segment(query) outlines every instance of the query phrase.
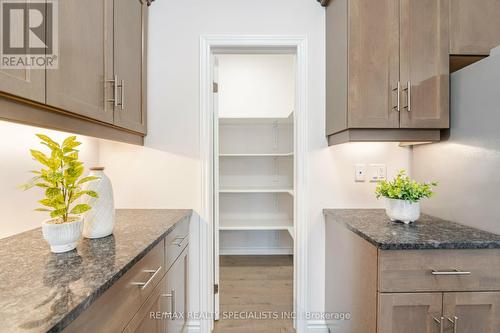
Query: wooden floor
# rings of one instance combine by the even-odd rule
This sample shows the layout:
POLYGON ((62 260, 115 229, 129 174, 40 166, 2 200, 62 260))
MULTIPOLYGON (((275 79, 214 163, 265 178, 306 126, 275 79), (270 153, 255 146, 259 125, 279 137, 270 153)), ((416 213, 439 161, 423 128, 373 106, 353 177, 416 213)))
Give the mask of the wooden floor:
POLYGON ((220 301, 220 320, 215 323, 215 333, 294 333, 292 319, 287 319, 285 314, 293 312, 293 256, 220 256, 220 279, 219 283, 220 301), (257 319, 249 320, 228 318, 236 313, 241 313, 247 316, 259 317, 270 316, 278 316, 280 319, 257 319))

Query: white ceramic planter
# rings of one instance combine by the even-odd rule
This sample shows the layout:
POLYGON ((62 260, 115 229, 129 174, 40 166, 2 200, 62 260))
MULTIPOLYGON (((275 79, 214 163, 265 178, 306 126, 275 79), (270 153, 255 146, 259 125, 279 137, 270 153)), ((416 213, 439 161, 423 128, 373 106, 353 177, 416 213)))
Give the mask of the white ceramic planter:
POLYGON ((60 253, 70 251, 76 248, 77 241, 79 240, 82 234, 83 226, 83 218, 78 216, 76 220, 71 222, 64 223, 58 224, 48 223, 54 219, 46 220, 42 222, 42 231, 44 239, 48 242, 50 246, 51 252, 56 253, 60 253))
POLYGON ((115 216, 114 201, 112 185, 110 180, 103 171, 105 167, 92 167, 89 175, 99 177, 100 179, 86 183, 84 189, 97 192, 99 196, 98 198, 86 197, 84 201, 92 207, 85 215, 85 220, 83 232, 83 236, 87 238, 100 238, 108 236, 113 233, 115 222, 115 216))
POLYGON ((418 202, 415 203, 410 201, 396 199, 392 199, 386 198, 386 213, 389 218, 393 221, 400 221, 408 224, 415 221, 419 219, 420 215, 420 203, 418 202))

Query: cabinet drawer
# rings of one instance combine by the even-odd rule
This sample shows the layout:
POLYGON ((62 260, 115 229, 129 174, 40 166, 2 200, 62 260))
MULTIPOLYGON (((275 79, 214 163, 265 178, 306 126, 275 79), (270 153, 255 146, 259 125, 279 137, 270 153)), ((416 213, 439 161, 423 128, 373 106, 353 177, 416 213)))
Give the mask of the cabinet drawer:
POLYGON ((166 262, 165 266, 168 271, 176 259, 187 245, 189 241, 189 217, 186 217, 181 221, 177 223, 173 231, 167 236, 165 240, 166 258, 166 262))
POLYGON ((138 262, 109 289, 94 302, 89 309, 84 312, 63 331, 66 332, 121 332, 136 312, 147 299, 163 276, 166 271, 164 264, 165 260, 164 247, 164 242, 163 240, 138 262))
POLYGON ((380 292, 413 292, 436 291, 489 291, 500 290, 500 250, 494 249, 487 249, 483 250, 428 250, 406 251, 379 251, 378 288, 380 292))

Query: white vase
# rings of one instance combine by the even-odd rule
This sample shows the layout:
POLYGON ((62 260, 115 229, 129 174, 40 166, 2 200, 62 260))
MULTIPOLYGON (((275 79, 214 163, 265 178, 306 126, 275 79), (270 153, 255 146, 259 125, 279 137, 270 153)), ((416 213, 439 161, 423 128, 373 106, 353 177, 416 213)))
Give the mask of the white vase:
POLYGON ((51 222, 55 220, 53 219, 46 220, 42 222, 42 231, 44 239, 49 243, 51 252, 56 253, 60 253, 70 251, 76 248, 76 245, 82 234, 83 226, 83 218, 79 216, 74 216, 75 220, 70 222, 56 224, 51 222))
POLYGON ((85 214, 85 220, 83 232, 83 236, 87 238, 100 238, 112 235, 115 222, 115 214, 113 192, 112 185, 110 180, 103 171, 105 167, 92 167, 90 173, 91 176, 99 177, 99 179, 85 183, 84 189, 94 191, 98 193, 98 198, 93 198, 86 195, 85 202, 93 208, 85 214))
POLYGON ((420 202, 413 202, 405 200, 393 199, 386 198, 386 213, 389 218, 393 221, 400 221, 408 224, 415 221, 419 219, 420 215, 420 202))

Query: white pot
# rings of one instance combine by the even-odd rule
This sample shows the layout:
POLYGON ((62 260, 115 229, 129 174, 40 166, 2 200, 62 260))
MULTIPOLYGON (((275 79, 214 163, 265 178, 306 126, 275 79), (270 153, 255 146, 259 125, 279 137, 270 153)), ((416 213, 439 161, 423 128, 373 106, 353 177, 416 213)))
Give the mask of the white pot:
POLYGON ((84 187, 85 190, 91 190, 97 192, 99 196, 98 198, 94 198, 87 196, 84 201, 92 207, 85 215, 85 220, 83 232, 83 236, 87 238, 100 238, 108 236, 113 233, 115 222, 115 214, 113 192, 112 185, 110 180, 103 171, 105 167, 92 167, 89 175, 94 176, 101 178, 96 180, 86 183, 84 187))
POLYGON ((60 253, 70 251, 76 248, 76 245, 82 234, 83 226, 83 218, 77 215, 76 220, 69 222, 57 224, 53 223, 49 223, 55 219, 46 220, 42 222, 42 231, 44 239, 49 243, 51 252, 56 253, 60 253))
POLYGON ((419 219, 420 215, 420 202, 413 202, 405 200, 393 199, 386 198, 386 213, 389 218, 393 221, 400 221, 408 224, 415 221, 419 219))

